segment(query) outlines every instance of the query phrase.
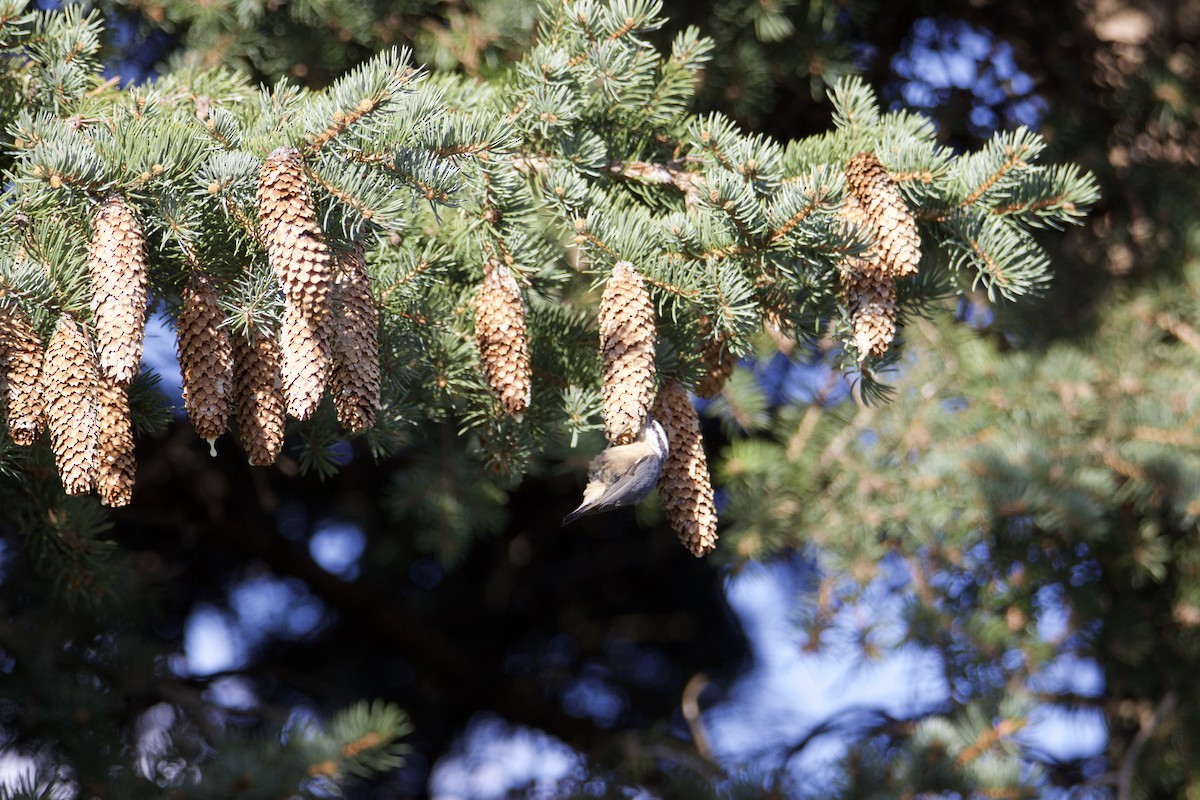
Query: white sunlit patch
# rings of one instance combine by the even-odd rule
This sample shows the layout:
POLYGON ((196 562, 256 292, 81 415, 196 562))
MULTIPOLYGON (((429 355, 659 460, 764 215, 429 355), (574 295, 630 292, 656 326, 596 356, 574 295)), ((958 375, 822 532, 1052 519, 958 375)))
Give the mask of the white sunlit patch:
POLYGON ((347 523, 326 521, 319 524, 308 543, 310 555, 325 570, 346 580, 351 580, 357 577, 359 573, 357 563, 365 551, 367 538, 358 526, 347 523))
POLYGON ((190 674, 198 676, 208 675, 240 667, 245 662, 247 654, 238 634, 226 615, 209 605, 199 605, 193 611, 186 624, 184 636, 184 648, 187 660, 187 669, 190 674))
POLYGON ((9 749, 0 752, 0 789, 17 787, 35 779, 37 771, 37 763, 35 759, 9 749))
POLYGON ((248 680, 238 677, 227 677, 213 682, 206 691, 206 696, 215 704, 225 709, 239 711, 255 709, 260 703, 248 680))
POLYGON ((1030 711, 1026 727, 1016 738, 1027 746, 1031 746, 1054 759, 1064 761, 1098 755, 1103 752, 1107 743, 1107 726, 1100 708, 1068 709, 1042 705, 1030 711))
POLYGON ((239 627, 250 644, 256 644, 272 636, 290 639, 296 639, 313 633, 324 620, 325 605, 310 592, 303 582, 294 578, 282 578, 266 573, 248 577, 229 590, 229 604, 236 614, 239 627))
POLYGON ((526 800, 548 800, 561 796, 560 784, 583 778, 584 766, 582 757, 564 743, 540 731, 507 723, 493 714, 483 713, 475 716, 446 755, 434 764, 429 782, 431 800, 500 800, 509 796, 511 791, 520 788, 526 800))
POLYGON ((593 669, 585 669, 585 674, 575 679, 564 692, 562 698, 562 708, 568 714, 579 717, 591 717, 599 727, 608 728, 615 724, 627 704, 627 700, 622 693, 605 680, 605 671, 592 664, 593 669))
POLYGON ((150 707, 139 716, 135 724, 135 729, 138 773, 149 780, 170 783, 178 781, 182 772, 188 768, 187 761, 173 752, 172 728, 178 722, 179 713, 173 705, 163 702, 150 707))

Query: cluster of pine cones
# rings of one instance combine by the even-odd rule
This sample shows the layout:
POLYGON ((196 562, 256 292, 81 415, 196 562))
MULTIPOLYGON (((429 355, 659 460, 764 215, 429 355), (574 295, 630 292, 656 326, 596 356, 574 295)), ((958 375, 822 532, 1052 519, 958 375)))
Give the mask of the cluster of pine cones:
MULTIPOLYGON (((285 297, 284 322, 278 335, 252 330, 249 337, 230 332, 211 281, 197 270, 182 293, 177 338, 185 406, 196 431, 211 442, 224 433, 235 406, 238 436, 251 464, 268 465, 277 459, 283 443, 286 413, 305 420, 315 411, 328 384, 341 426, 352 432, 373 426, 380 401, 377 310, 372 302, 363 248, 359 243, 338 254, 327 248, 297 150, 284 148, 273 152, 261 169, 258 191, 259 233, 285 297)), ((60 478, 69 495, 96 491, 105 505, 122 506, 130 502, 136 466, 127 392, 139 368, 143 346, 149 284, 144 233, 123 198, 113 194, 97 206, 88 256, 92 293, 91 338, 83 321, 63 313, 45 350, 30 320, 17 305, 0 302, 0 374, 10 436, 17 445, 32 445, 45 425, 49 432, 60 478)))
MULTIPOLYGON (((361 243, 339 252, 327 247, 298 151, 283 147, 271 154, 260 169, 257 197, 260 237, 284 297, 284 319, 278 335, 253 330, 246 336, 230 332, 212 283, 197 270, 182 294, 178 325, 178 351, 186 410, 197 432, 211 442, 225 432, 234 407, 237 433, 252 465, 271 465, 282 447, 286 415, 309 419, 329 387, 340 424, 351 433, 373 426, 380 401, 378 322, 361 243)), ((47 426, 63 486, 71 495, 97 491, 104 503, 117 507, 130 501, 136 465, 126 391, 138 370, 144 338, 148 285, 145 239, 139 223, 120 196, 112 194, 95 211, 88 263, 91 278, 93 343, 83 323, 64 314, 44 352, 36 330, 17 306, 0 303, 0 374, 11 438, 29 446, 47 426)), ((698 556, 716 547, 716 513, 697 415, 682 384, 670 379, 656 391, 654 309, 643 278, 629 262, 616 263, 602 295, 599 317, 604 427, 610 444, 632 442, 652 414, 668 433, 670 452, 658 483, 665 513, 684 545, 698 556)), ((870 231, 873 245, 864 256, 848 259, 840 275, 861 359, 887 352, 896 331, 896 280, 916 273, 920 255, 915 221, 885 169, 871 153, 859 153, 846 164, 847 196, 840 213, 847 223, 870 231)), ((487 261, 476 304, 475 331, 484 374, 499 407, 519 419, 531 403, 531 376, 523 296, 508 266, 493 258, 487 261)), ((723 337, 711 338, 701 358, 708 372, 696 388, 701 397, 716 395, 734 367, 734 357, 723 337)))
POLYGON ((128 388, 139 367, 143 342, 148 286, 145 242, 141 227, 121 198, 114 195, 100 203, 93 217, 93 235, 87 258, 92 288, 91 308, 95 340, 88 336, 83 323, 64 313, 45 349, 28 316, 17 305, 0 305, 0 376, 5 387, 6 415, 11 438, 19 445, 29 446, 47 427, 63 486, 70 495, 97 491, 104 503, 116 507, 130 502, 135 470, 132 427, 128 404, 128 388))
MULTIPOLYGON (((712 488, 702 444, 698 417, 683 385, 670 379, 655 393, 656 373, 654 360, 656 336, 654 308, 643 279, 630 262, 617 262, 606 284, 599 307, 599 321, 604 429, 608 440, 615 445, 631 442, 640 432, 651 414, 667 432, 670 451, 657 483, 666 516, 685 547, 698 557, 712 550, 716 542, 716 518, 712 488)), ((495 400, 508 413, 518 417, 527 409, 531 394, 531 373, 526 340, 525 309, 519 288, 508 267, 493 260, 486 264, 484 281, 476 302, 475 331, 484 372, 495 400)), ((733 356, 719 339, 712 353, 704 354, 711 371, 704 384, 714 395, 734 366, 733 356)))

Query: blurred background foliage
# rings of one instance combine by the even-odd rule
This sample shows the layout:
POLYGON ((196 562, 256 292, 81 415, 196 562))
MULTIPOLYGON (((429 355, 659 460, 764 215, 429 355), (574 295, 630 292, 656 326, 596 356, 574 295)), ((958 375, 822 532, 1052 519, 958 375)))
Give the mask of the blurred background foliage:
MULTIPOLYGON (((519 487, 480 484, 456 469, 453 424, 429 427, 381 467, 359 445, 337 444, 342 469, 324 481, 285 456, 276 470, 249 470, 231 447, 212 458, 181 417, 138 439, 139 479, 134 506, 110 513, 116 593, 74 605, 5 537, 0 590, 0 669, 23 694, 0 698, 6 763, 34 776, 11 796, 38 796, 57 774, 62 796, 116 796, 143 786, 136 771, 113 771, 117 754, 167 782, 211 740, 246 755, 245 783, 223 783, 224 796, 254 797, 255 775, 288 756, 290 746, 254 738, 269 725, 302 726, 364 698, 387 698, 412 719, 401 768, 342 786, 350 797, 796 797, 1037 796, 1173 798, 1199 793, 1200 530, 1200 262, 1200 3, 1193 0, 929 1, 719 0, 666 3, 660 47, 691 23, 717 42, 700 89, 700 104, 785 141, 829 128, 828 88, 840 74, 859 73, 890 103, 925 110, 948 146, 974 148, 995 129, 1027 124, 1047 136, 1051 161, 1077 162, 1099 177, 1103 198, 1081 227, 1045 236, 1056 279, 1039 301, 997 306, 969 291, 935 321, 909 324, 891 403, 862 408, 826 348, 764 338, 706 412, 706 433, 724 528, 716 557, 696 562, 666 533, 653 505, 559 531, 557 521, 576 499, 583 454, 537 463, 519 487), (929 688, 910 704, 875 698, 753 735, 721 734, 764 713, 745 683, 764 674, 763 632, 732 600, 753 581, 771 581, 778 591, 758 612, 786 620, 791 658, 823 653, 878 670, 898 653, 922 654, 929 688), (1101 735, 1075 749, 1027 732, 1048 708, 1078 715, 1101 735), (489 764, 521 760, 535 765, 488 784, 469 781, 489 764), (439 537, 429 519, 487 532, 482 538, 439 537), (432 452, 444 460, 435 474, 418 469, 432 452)), ((134 82, 165 69, 226 64, 269 83, 281 76, 318 88, 388 44, 411 45, 419 63, 485 77, 513 62, 532 41, 534 7, 509 0, 364 2, 337 0, 139 0, 96 4, 109 20, 104 61, 112 77, 134 82)), ((329 742, 293 734, 308 764, 329 742)), ((306 792, 334 792, 317 774, 306 792)))

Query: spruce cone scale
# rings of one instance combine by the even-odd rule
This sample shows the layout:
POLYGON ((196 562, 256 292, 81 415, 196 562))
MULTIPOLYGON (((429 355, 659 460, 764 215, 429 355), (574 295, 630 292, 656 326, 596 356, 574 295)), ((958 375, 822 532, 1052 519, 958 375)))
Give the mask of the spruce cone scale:
POLYGON ((907 207, 896 185, 876 157, 867 151, 851 157, 846 166, 846 177, 849 197, 853 197, 858 208, 849 210, 848 218, 857 225, 867 224, 874 233, 876 241, 874 267, 883 276, 895 279, 913 275, 918 271, 920 258, 920 241, 914 216, 907 207))
POLYGON ((369 274, 367 270, 363 245, 357 242, 351 249, 340 256, 334 298, 337 311, 333 347, 333 360, 330 384, 339 424, 349 432, 356 432, 374 426, 381 401, 381 369, 379 359, 378 311, 371 298, 369 274))
POLYGON ((234 336, 234 356, 237 411, 237 428, 242 446, 252 466, 269 466, 275 462, 282 448, 285 430, 285 403, 281 385, 279 348, 274 338, 259 334, 252 343, 242 336, 234 336))
POLYGON ((715 549, 717 538, 717 520, 712 486, 700 431, 699 419, 684 387, 673 379, 659 391, 652 413, 667 433, 669 451, 659 478, 658 486, 664 513, 683 545, 698 558, 715 549))
POLYGON ((46 418, 57 467, 64 488, 69 495, 87 494, 93 488, 97 471, 97 444, 99 417, 97 390, 99 374, 97 362, 91 343, 73 320, 63 315, 47 346, 42 367, 42 385, 46 403, 46 418))
POLYGON ((475 332, 482 365, 492 394, 509 415, 520 418, 528 408, 531 400, 531 368, 528 350, 525 308, 520 289, 507 266, 490 259, 485 266, 484 281, 476 301, 475 332))
POLYGON ((217 296, 208 279, 197 273, 182 295, 182 305, 177 324, 177 352, 182 375, 183 395, 186 410, 196 432, 211 443, 225 432, 231 408, 234 387, 233 368, 233 345, 229 330, 223 326, 224 315, 219 306, 217 296))
POLYGON ((127 385, 138 372, 143 348, 149 280, 144 236, 140 225, 121 197, 113 193, 99 205, 93 218, 93 233, 87 258, 92 290, 91 308, 95 327, 100 369, 103 374, 127 385))
POLYGON ((33 444, 42 429, 45 400, 41 382, 43 351, 41 339, 24 313, 14 307, 0 306, 0 384, 3 388, 5 415, 10 436, 17 445, 26 446, 33 444))
POLYGON ((125 506, 131 501, 136 469, 132 423, 129 410, 127 390, 124 385, 102 375, 99 380, 97 393, 99 410, 98 449, 96 486, 102 503, 111 507, 125 506))
POLYGON ((600 349, 602 362, 602 387, 603 413, 606 437, 613 445, 631 442, 644 427, 646 416, 654 399, 656 330, 653 305, 643 279, 630 262, 622 261, 616 264, 603 292, 599 310, 600 349))

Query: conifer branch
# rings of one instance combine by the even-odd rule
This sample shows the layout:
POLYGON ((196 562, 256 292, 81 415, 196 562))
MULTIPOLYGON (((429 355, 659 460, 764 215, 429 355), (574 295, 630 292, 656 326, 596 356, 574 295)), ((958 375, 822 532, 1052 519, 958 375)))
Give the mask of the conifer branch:
POLYGON ((427 259, 422 259, 414 268, 405 274, 397 281, 379 291, 381 304, 386 304, 392 294, 403 288, 411 281, 432 267, 433 263, 427 259))
POLYGON ((1178 340, 1196 352, 1200 352, 1200 332, 1185 321, 1181 320, 1173 314, 1166 312, 1162 312, 1155 317, 1155 322, 1163 329, 1167 331, 1178 340))
POLYGON ((988 176, 961 202, 960 207, 965 208, 974 204, 990 189, 1013 170, 1019 168, 1027 166, 1025 159, 1027 152, 1023 150, 1008 149, 1004 163, 988 176))
POLYGON ((1011 736, 1025 726, 1025 721, 1020 719, 1011 719, 1005 718, 981 731, 973 742, 959 753, 955 760, 960 767, 964 767, 974 761, 1004 739, 1011 736))

